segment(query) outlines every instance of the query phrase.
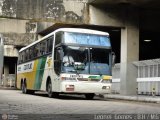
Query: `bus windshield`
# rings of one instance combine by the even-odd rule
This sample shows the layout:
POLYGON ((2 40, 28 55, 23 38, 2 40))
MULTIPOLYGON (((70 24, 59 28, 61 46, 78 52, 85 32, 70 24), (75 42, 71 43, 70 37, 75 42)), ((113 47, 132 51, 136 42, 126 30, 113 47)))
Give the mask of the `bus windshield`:
POLYGON ((109 36, 98 35, 90 34, 79 33, 65 32, 64 35, 64 43, 69 44, 73 44, 77 45, 75 44, 81 45, 85 45, 96 46, 107 47, 111 47, 109 36))
POLYGON ((107 75, 110 74, 109 63, 109 54, 110 50, 101 48, 81 47, 69 46, 65 46, 63 47, 64 53, 63 61, 62 72, 66 73, 70 73, 87 74, 103 75, 107 75), (79 64, 83 65, 83 69, 80 69, 78 70, 74 67, 78 64, 79 64))

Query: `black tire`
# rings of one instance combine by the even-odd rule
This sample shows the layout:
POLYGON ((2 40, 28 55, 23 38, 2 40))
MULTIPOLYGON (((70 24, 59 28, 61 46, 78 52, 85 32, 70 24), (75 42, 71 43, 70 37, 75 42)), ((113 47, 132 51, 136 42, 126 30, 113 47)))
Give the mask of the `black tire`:
POLYGON ((47 89, 48 97, 52 98, 53 97, 52 86, 51 81, 49 81, 47 87, 47 89))
POLYGON ((52 92, 52 86, 51 81, 49 81, 47 87, 48 97, 53 98, 58 98, 59 97, 59 93, 57 92, 52 92))
POLYGON ((33 90, 29 90, 27 89, 27 85, 25 81, 24 82, 23 81, 21 85, 22 93, 25 94, 34 94, 35 91, 33 90))
POLYGON ((22 92, 23 94, 27 94, 28 90, 27 92, 27 86, 25 81, 23 82, 22 82, 21 86, 22 92))
POLYGON ((94 98, 95 94, 93 93, 87 93, 89 94, 85 94, 85 98, 88 100, 92 100, 94 98))

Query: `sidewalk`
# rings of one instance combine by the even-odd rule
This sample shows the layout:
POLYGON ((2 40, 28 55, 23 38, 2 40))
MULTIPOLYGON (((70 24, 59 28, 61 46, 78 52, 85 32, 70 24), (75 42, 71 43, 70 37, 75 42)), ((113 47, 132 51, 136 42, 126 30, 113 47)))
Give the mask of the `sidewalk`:
MULTIPOLYGON (((105 99, 114 99, 121 100, 134 101, 145 102, 156 103, 160 104, 160 96, 156 96, 142 95, 129 96, 125 95, 115 94, 105 94, 103 95, 99 95, 99 97, 101 97, 105 99)), ((0 86, 0 90, 16 90, 16 88, 12 87, 6 87, 0 86)))
POLYGON ((140 95, 131 96, 116 94, 105 94, 103 95, 104 99, 113 99, 126 100, 133 101, 146 102, 159 103, 160 105, 160 96, 154 96, 140 95))
POLYGON ((16 90, 16 88, 14 87, 5 87, 0 85, 0 90, 16 90))

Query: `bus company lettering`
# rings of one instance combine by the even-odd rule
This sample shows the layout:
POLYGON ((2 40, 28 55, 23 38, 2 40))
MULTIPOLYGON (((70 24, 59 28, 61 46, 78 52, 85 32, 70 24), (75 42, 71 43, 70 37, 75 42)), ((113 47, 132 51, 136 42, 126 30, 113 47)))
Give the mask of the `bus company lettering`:
POLYGON ((21 71, 21 67, 18 67, 18 71, 21 71))
POLYGON ((32 69, 32 63, 31 63, 24 65, 24 70, 28 70, 32 69))

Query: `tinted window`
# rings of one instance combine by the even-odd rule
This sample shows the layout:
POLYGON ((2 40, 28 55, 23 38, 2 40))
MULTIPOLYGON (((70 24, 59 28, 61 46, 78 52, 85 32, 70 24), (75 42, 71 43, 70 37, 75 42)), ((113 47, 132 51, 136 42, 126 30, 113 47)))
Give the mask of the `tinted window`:
POLYGON ((60 48, 55 48, 54 57, 54 67, 55 73, 59 75, 61 70, 61 66, 60 53, 60 48))
POLYGON ((47 39, 47 53, 48 53, 52 52, 53 44, 53 37, 49 37, 51 38, 47 39))
POLYGON ((52 52, 53 42, 53 36, 40 42, 28 48, 22 52, 19 53, 19 58, 18 63, 22 63, 30 60, 37 59, 35 58, 40 57, 44 55, 48 55, 47 54, 52 52))

